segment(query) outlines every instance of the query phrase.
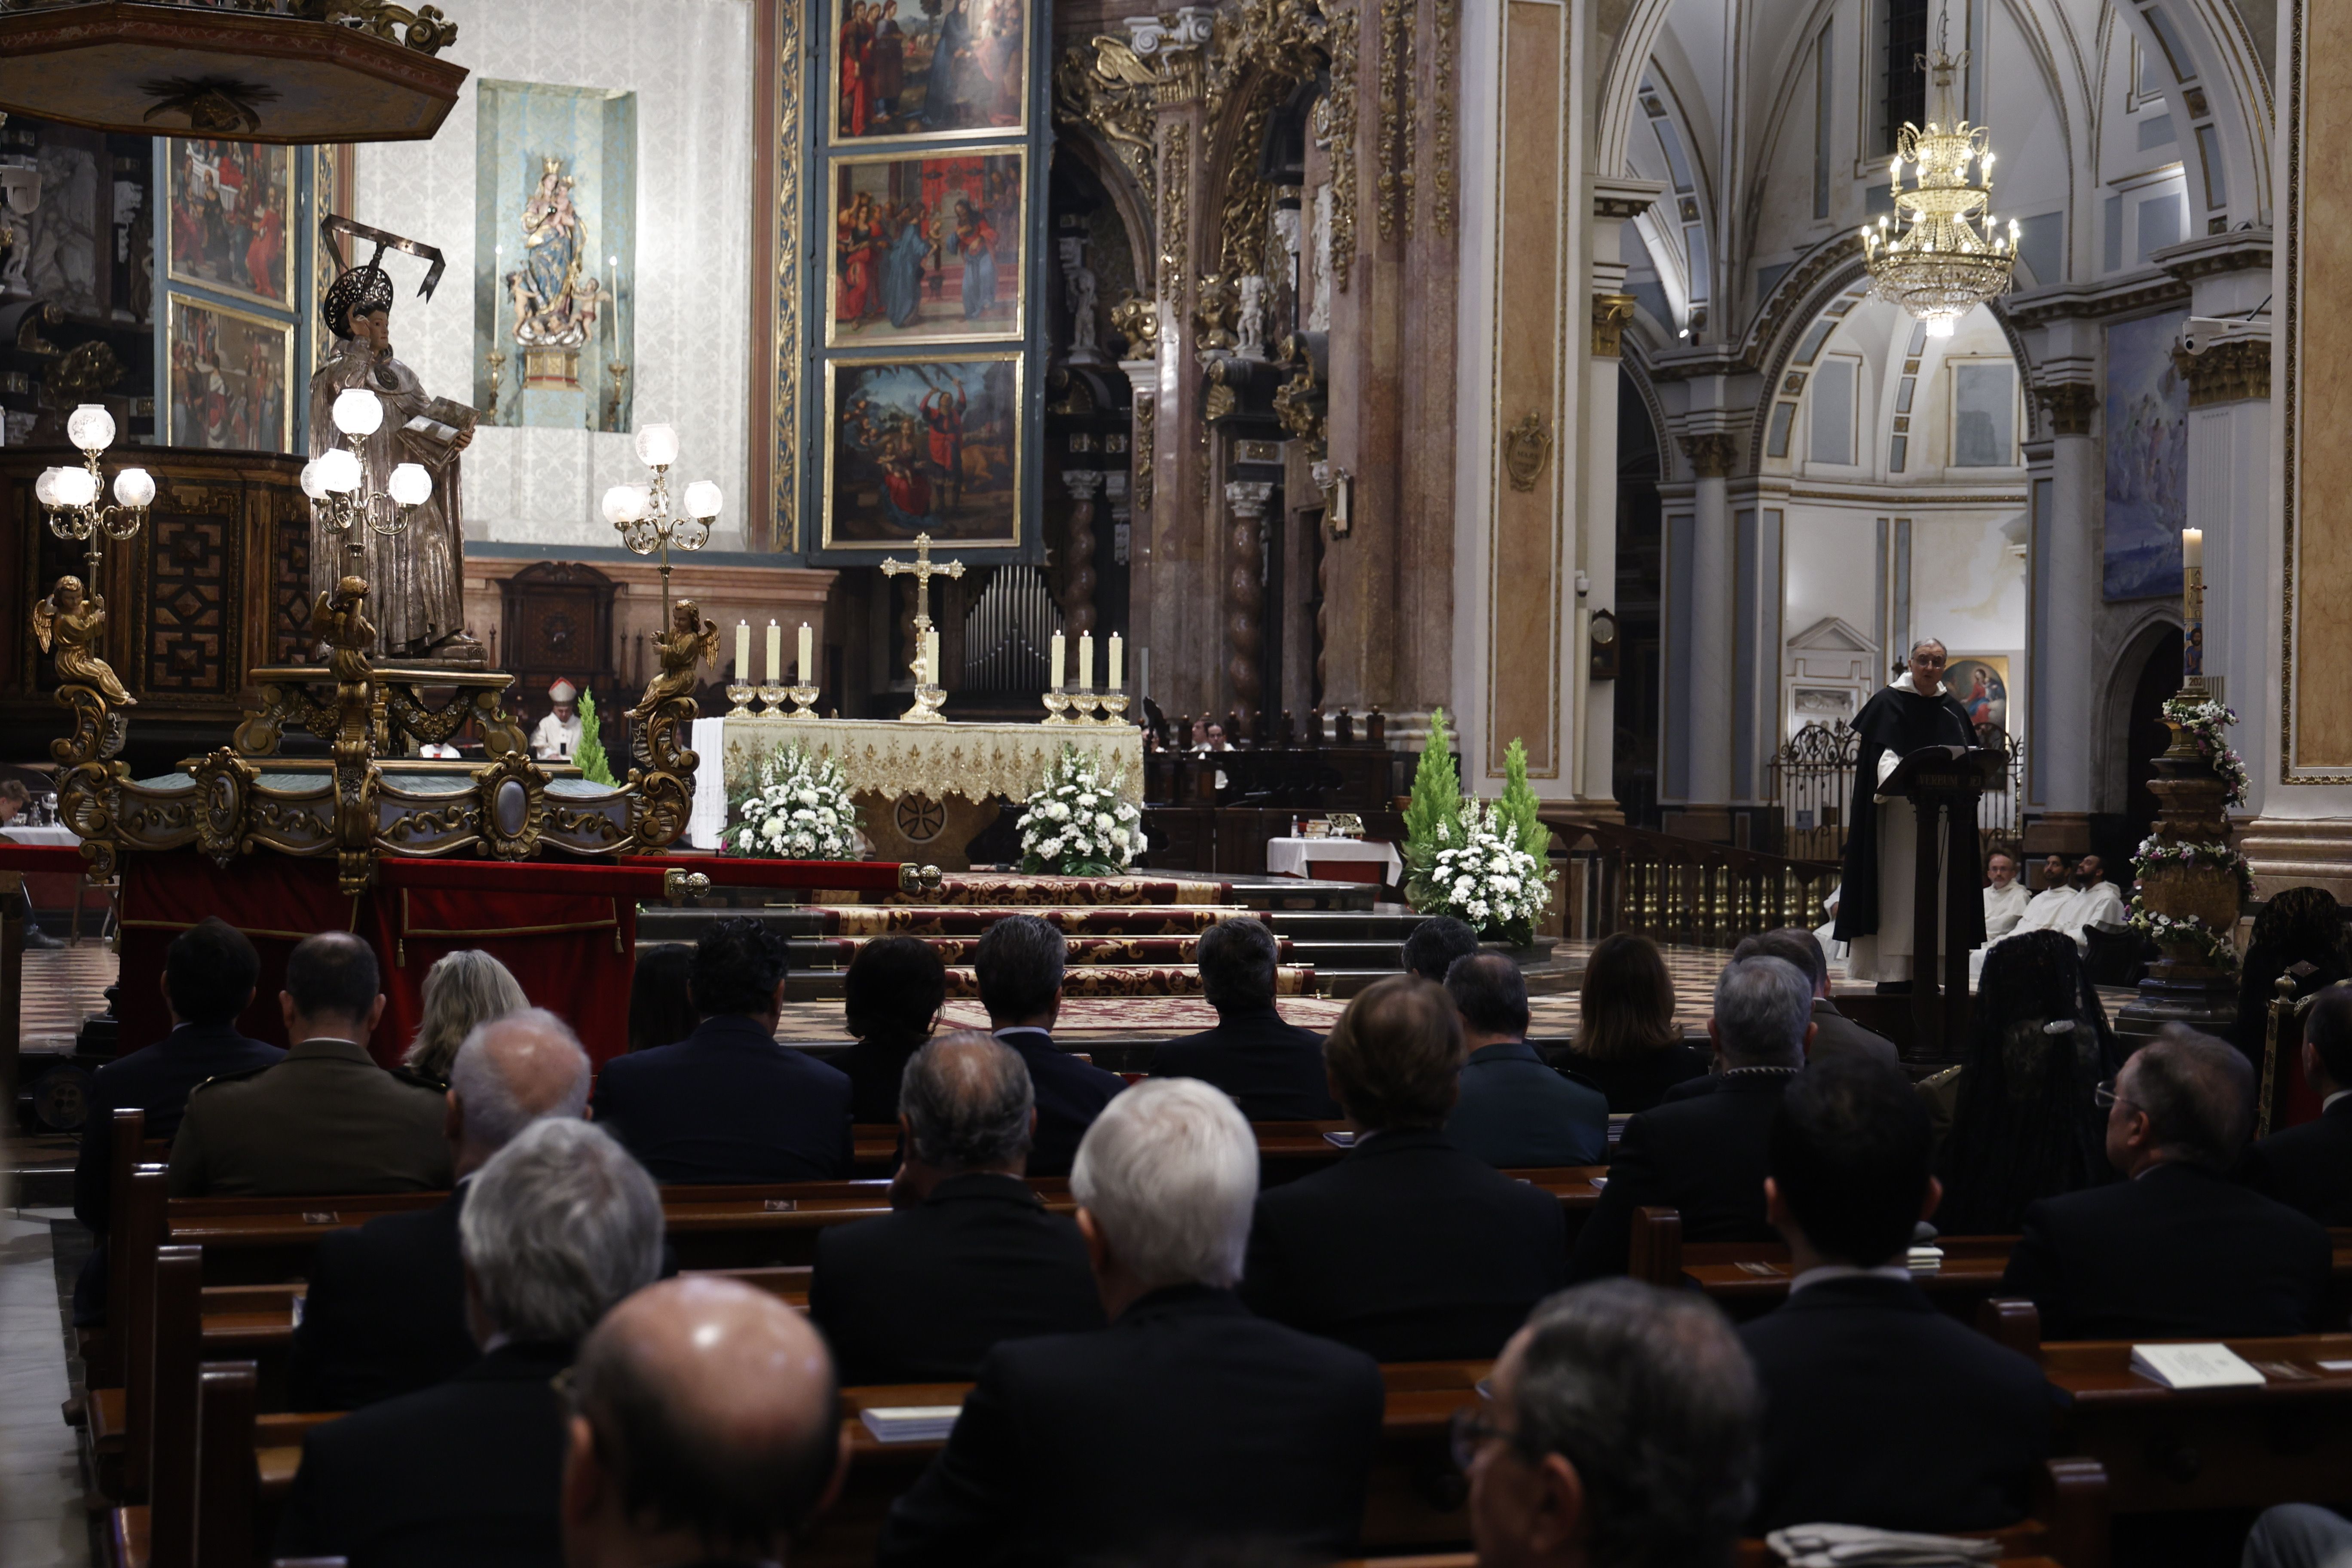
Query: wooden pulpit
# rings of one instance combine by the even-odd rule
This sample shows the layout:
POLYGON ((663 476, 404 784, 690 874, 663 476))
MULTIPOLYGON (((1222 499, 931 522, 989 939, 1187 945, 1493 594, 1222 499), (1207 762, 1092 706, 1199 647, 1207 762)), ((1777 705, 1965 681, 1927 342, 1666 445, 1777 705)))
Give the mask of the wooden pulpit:
POLYGON ((1912 998, 1915 1054, 1931 1059, 1941 1058, 1953 1042, 1969 989, 1969 947, 1961 942, 1941 942, 1942 933, 1959 931, 1972 902, 1980 903, 1975 831, 1980 795, 2003 786, 2008 758, 2003 751, 1934 745, 1909 753, 1875 791, 1880 797, 1902 796, 1910 800, 1916 814, 1912 998), (1943 957, 1943 982, 1939 992, 1934 960, 1940 948, 1943 957))

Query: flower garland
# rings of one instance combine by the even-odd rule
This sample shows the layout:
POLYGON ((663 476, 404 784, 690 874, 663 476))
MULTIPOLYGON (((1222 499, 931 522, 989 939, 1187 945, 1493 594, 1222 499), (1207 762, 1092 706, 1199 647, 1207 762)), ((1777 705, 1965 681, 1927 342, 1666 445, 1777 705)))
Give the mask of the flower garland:
POLYGON ((2235 969, 2238 960, 2235 947, 2228 933, 2217 931, 2194 916, 2179 917, 2146 910, 2136 894, 2127 923, 2158 944, 2195 945, 2209 963, 2222 969, 2235 969))
POLYGON ((1123 797, 1124 773, 1114 772, 1106 778, 1097 759, 1066 744, 1037 788, 1025 798, 1020 826, 1023 872, 1069 876, 1112 876, 1127 868, 1143 847, 1139 808, 1123 797))
POLYGON ((2249 796, 2250 779, 2242 756, 2225 742, 2224 731, 2240 721, 2233 710, 2214 701, 2198 702, 2177 697, 2167 700, 2161 710, 2163 718, 2187 733, 2226 787, 2225 805, 2242 805, 2249 796))
POLYGON ((1465 799, 1457 816, 1434 824, 1426 884, 1413 904, 1423 913, 1453 915, 1486 936, 1491 934, 1520 946, 1533 942, 1533 921, 1549 905, 1550 895, 1542 862, 1519 845, 1514 826, 1488 801, 1465 799))
POLYGON ((811 753, 797 741, 772 751, 761 764, 757 785, 733 805, 734 829, 722 838, 722 850, 729 855, 802 860, 862 859, 866 850, 846 779, 839 763, 828 753, 811 753))
POLYGON ((2139 844, 2135 863, 2136 879, 2169 863, 2186 868, 2201 865, 2228 868, 2235 874, 2242 900, 2252 898, 2253 881, 2249 865, 2245 858, 2225 843, 2209 842, 2166 845, 2152 836, 2139 844))

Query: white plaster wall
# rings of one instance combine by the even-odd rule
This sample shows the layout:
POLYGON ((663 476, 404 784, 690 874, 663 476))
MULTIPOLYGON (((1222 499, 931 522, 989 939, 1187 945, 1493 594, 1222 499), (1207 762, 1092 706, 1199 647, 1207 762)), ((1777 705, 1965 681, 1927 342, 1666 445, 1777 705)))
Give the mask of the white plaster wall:
POLYGON ((2025 643, 2026 563, 2013 549, 2002 528, 2017 517, 2016 512, 1968 517, 1914 516, 1912 534, 1912 625, 1916 635, 1938 637, 1952 654, 2011 655, 2012 683, 2021 665, 2025 643))
MULTIPOLYGON (((751 132, 751 13, 745 0, 446 0, 444 8, 461 30, 447 54, 474 73, 432 142, 363 145, 357 152, 356 219, 440 247, 450 268, 430 302, 415 299, 413 271, 395 271, 403 290, 394 316, 394 347, 434 393, 466 399, 473 384, 477 82, 485 78, 635 91, 638 96, 636 296, 631 300, 635 422, 674 424, 681 439, 672 493, 691 479, 716 479, 729 498, 709 548, 741 550, 746 485, 751 132)), ((597 506, 609 485, 645 479, 627 435, 555 428, 482 428, 463 459, 467 539, 541 544, 609 545, 618 542, 597 506)))

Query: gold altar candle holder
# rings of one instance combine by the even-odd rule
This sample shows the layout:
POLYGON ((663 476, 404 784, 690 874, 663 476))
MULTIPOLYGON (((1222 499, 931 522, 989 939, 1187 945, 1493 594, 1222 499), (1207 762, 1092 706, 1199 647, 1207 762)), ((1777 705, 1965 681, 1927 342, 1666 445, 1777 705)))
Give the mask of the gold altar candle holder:
POLYGON ((744 718, 753 716, 751 703, 757 690, 753 686, 738 683, 726 686, 725 692, 731 705, 726 716, 730 718, 744 718))
POLYGON ((780 685, 763 684, 757 689, 761 704, 758 716, 772 718, 783 716, 783 703, 786 693, 785 689, 780 685))
POLYGON ((1124 714, 1129 704, 1129 698, 1123 692, 1107 691, 1098 699, 1103 715, 1096 721, 1102 726, 1127 725, 1124 714))
POLYGON ((1073 724, 1081 727, 1097 727, 1102 721, 1095 713, 1100 702, 1100 693, 1089 687, 1071 693, 1073 724))
POLYGON ((1074 704, 1071 695, 1058 687, 1044 694, 1042 700, 1048 712, 1048 717, 1041 722, 1049 727, 1065 727, 1073 725, 1081 721, 1066 716, 1074 704))
POLYGON ((803 684, 783 688, 783 694, 793 705, 792 710, 782 715, 787 720, 814 720, 820 717, 814 706, 821 689, 815 686, 803 684))
POLYGON ((947 722, 941 710, 946 694, 944 688, 928 683, 919 683, 913 689, 913 705, 898 717, 901 722, 922 724, 942 724, 947 722))

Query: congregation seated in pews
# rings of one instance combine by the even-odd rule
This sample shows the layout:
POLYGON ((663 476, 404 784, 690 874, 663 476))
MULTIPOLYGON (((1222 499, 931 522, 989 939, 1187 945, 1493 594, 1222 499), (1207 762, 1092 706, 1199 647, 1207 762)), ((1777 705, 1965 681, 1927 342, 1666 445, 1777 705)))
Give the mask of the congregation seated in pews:
MULTIPOLYGON (((2243 1398, 2332 1397, 2352 1347, 2325 1215, 2348 1183, 2338 1106, 2250 1150, 2254 1075, 2234 1047, 2179 1028, 2124 1057, 2067 937, 2044 931, 1996 943, 1959 1071, 1920 1088, 1868 1037, 1823 1047, 1833 1018, 1810 933, 1769 932, 1723 967, 1708 1026, 1714 1071, 1680 1088, 1664 1071, 1599 1178, 1610 1090, 1575 1081, 1528 1040, 1530 1005, 1516 966, 1441 928, 1318 1040, 1273 1013, 1273 940, 1246 916, 1203 931, 1202 966, 1219 1029, 1169 1047, 1133 1088, 1055 1042, 1067 940, 1045 921, 1013 914, 982 934, 974 966, 993 1033, 938 1033, 944 971, 919 938, 865 943, 851 972, 847 1071, 774 1041, 785 948, 758 920, 720 920, 677 961, 639 1049, 593 1070, 568 1026, 459 954, 399 1078, 365 1055, 381 1004, 373 953, 339 933, 299 945, 279 1005, 297 1049, 189 1096, 168 1178, 91 1134, 83 1159, 132 1186, 88 1194, 94 1230, 136 1216, 154 1397, 128 1402, 158 1469, 196 1463, 190 1418, 162 1391, 220 1342, 261 1356, 254 1519, 277 1552, 367 1563, 1169 1561, 1235 1545, 1291 1562, 1475 1546, 1485 1564, 1724 1561, 1736 1537, 1822 1525, 1992 1535, 2000 1551, 2102 1568, 2108 1495, 2130 1510, 2352 1501, 2322 1475, 2352 1437, 2217 1467, 2187 1504, 2164 1501, 2163 1436, 2127 1369, 2134 1338, 2224 1339, 2282 1379, 2243 1398), (900 1406, 957 1410, 943 1440, 882 1441, 900 1406), (262 1291, 291 1315, 278 1331, 229 1321, 262 1291), (847 1183, 859 1148, 877 1161, 896 1143, 890 1182, 847 1183), (1908 1266, 1918 1237, 1943 1243, 1941 1270, 1908 1266), (202 1243, 203 1305, 176 1249, 202 1243), (1953 1226, 1959 1212, 2014 1216, 2000 1229, 1953 1226), (1438 1485, 1448 1447, 1467 1489, 1438 1485)), ((253 991, 232 931, 188 931, 171 1039, 127 1058, 190 1071, 253 991)), ((2325 1100, 2352 1078, 2352 990, 2320 993, 2303 1030, 2304 1073, 2325 1100)), ((2292 1510, 2266 1517, 2247 1545, 2282 1564, 2332 1527, 2292 1510)), ((122 1100, 170 1125, 169 1075, 120 1073, 122 1100)), ((2280 1414, 2212 1441, 2269 1442, 2280 1414)), ((1669 1054, 1654 1024, 1627 1030, 1635 1051, 1669 1054)))

